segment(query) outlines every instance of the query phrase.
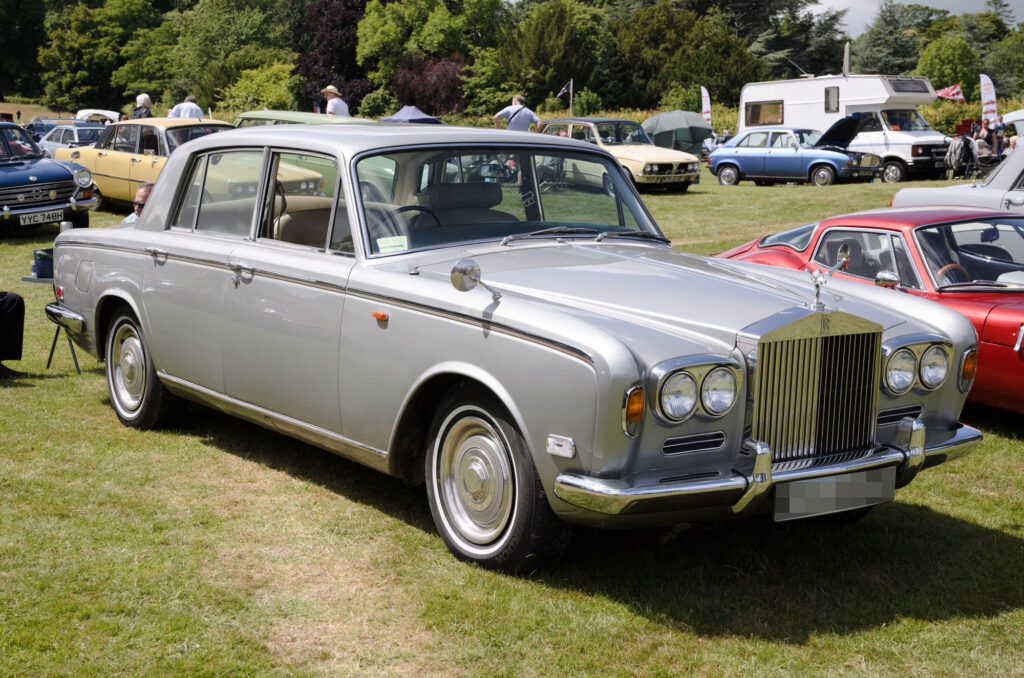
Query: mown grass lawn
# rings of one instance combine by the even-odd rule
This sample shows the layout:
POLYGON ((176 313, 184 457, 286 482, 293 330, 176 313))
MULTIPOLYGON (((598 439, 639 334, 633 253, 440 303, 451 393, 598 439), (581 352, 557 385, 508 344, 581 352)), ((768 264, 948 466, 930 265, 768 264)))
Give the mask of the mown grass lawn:
MULTIPOLYGON (((423 491, 274 433, 195 406, 173 431, 140 432, 121 427, 108 402, 102 364, 79 352, 83 375, 76 375, 63 339, 50 370, 43 368, 54 332, 41 310, 52 297, 48 287, 21 283, 33 249, 49 245, 56 231, 51 227, 0 236, 0 288, 21 292, 28 306, 24 360, 11 364, 30 376, 0 385, 0 676, 328 675, 627 676, 871 675, 1024 676, 1024 422, 1003 412, 968 408, 963 419, 986 432, 986 441, 970 456, 924 473, 891 504, 844 528, 756 521, 626 532, 581 531, 564 565, 521 578, 484 571, 452 559, 434 531, 423 491)), ((718 187, 708 175, 686 195, 645 195, 653 212, 678 247, 712 253, 769 232, 837 213, 888 204, 892 189, 880 184, 845 186, 718 187)), ((115 224, 122 214, 96 213, 94 228, 115 224)))

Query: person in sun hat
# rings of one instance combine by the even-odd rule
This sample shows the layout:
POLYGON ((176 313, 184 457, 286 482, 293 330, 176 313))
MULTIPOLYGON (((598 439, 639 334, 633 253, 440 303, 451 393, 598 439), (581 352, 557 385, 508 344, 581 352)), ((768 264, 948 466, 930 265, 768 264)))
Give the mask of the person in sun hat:
POLYGON ((348 107, 344 100, 341 98, 339 90, 333 85, 329 85, 321 90, 327 100, 326 113, 330 115, 348 116, 350 115, 348 107))

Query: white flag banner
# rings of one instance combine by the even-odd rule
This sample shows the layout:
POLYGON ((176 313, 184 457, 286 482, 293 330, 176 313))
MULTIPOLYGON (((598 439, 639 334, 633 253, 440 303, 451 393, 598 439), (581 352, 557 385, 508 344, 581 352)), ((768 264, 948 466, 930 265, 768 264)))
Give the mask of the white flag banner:
POLYGON ((996 120, 997 116, 997 111, 996 94, 994 86, 990 77, 984 74, 980 75, 982 109, 982 119, 996 120))
POLYGON ((700 86, 702 102, 702 114, 705 120, 711 125, 711 109, 710 98, 708 92, 704 86, 700 86))

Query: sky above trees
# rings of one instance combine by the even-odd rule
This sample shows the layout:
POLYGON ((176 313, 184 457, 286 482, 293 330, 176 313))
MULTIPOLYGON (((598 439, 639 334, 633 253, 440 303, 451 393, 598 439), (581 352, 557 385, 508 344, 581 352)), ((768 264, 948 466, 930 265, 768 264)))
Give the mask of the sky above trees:
MULTIPOLYGON (((875 16, 879 8, 880 0, 819 0, 819 6, 813 10, 818 13, 830 10, 846 10, 845 21, 846 30, 851 37, 857 37, 862 34, 875 16)), ((952 14, 959 14, 963 12, 976 12, 981 10, 981 1, 977 2, 978 7, 970 7, 973 3, 963 0, 928 0, 918 2, 937 9, 943 9, 948 11, 952 14)), ((1010 9, 1013 13, 1016 21, 1024 21, 1024 0, 1007 0, 1010 9)), ((911 4, 905 1, 901 4, 911 4)))

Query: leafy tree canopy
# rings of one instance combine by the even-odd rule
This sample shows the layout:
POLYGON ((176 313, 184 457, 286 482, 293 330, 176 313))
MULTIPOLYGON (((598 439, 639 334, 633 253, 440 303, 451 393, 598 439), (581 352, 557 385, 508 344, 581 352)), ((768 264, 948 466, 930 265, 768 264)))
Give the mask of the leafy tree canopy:
POLYGON ((935 87, 945 87, 959 82, 965 98, 974 99, 978 96, 980 85, 980 59, 969 43, 961 35, 949 35, 930 42, 921 55, 916 72, 929 78, 935 87))

